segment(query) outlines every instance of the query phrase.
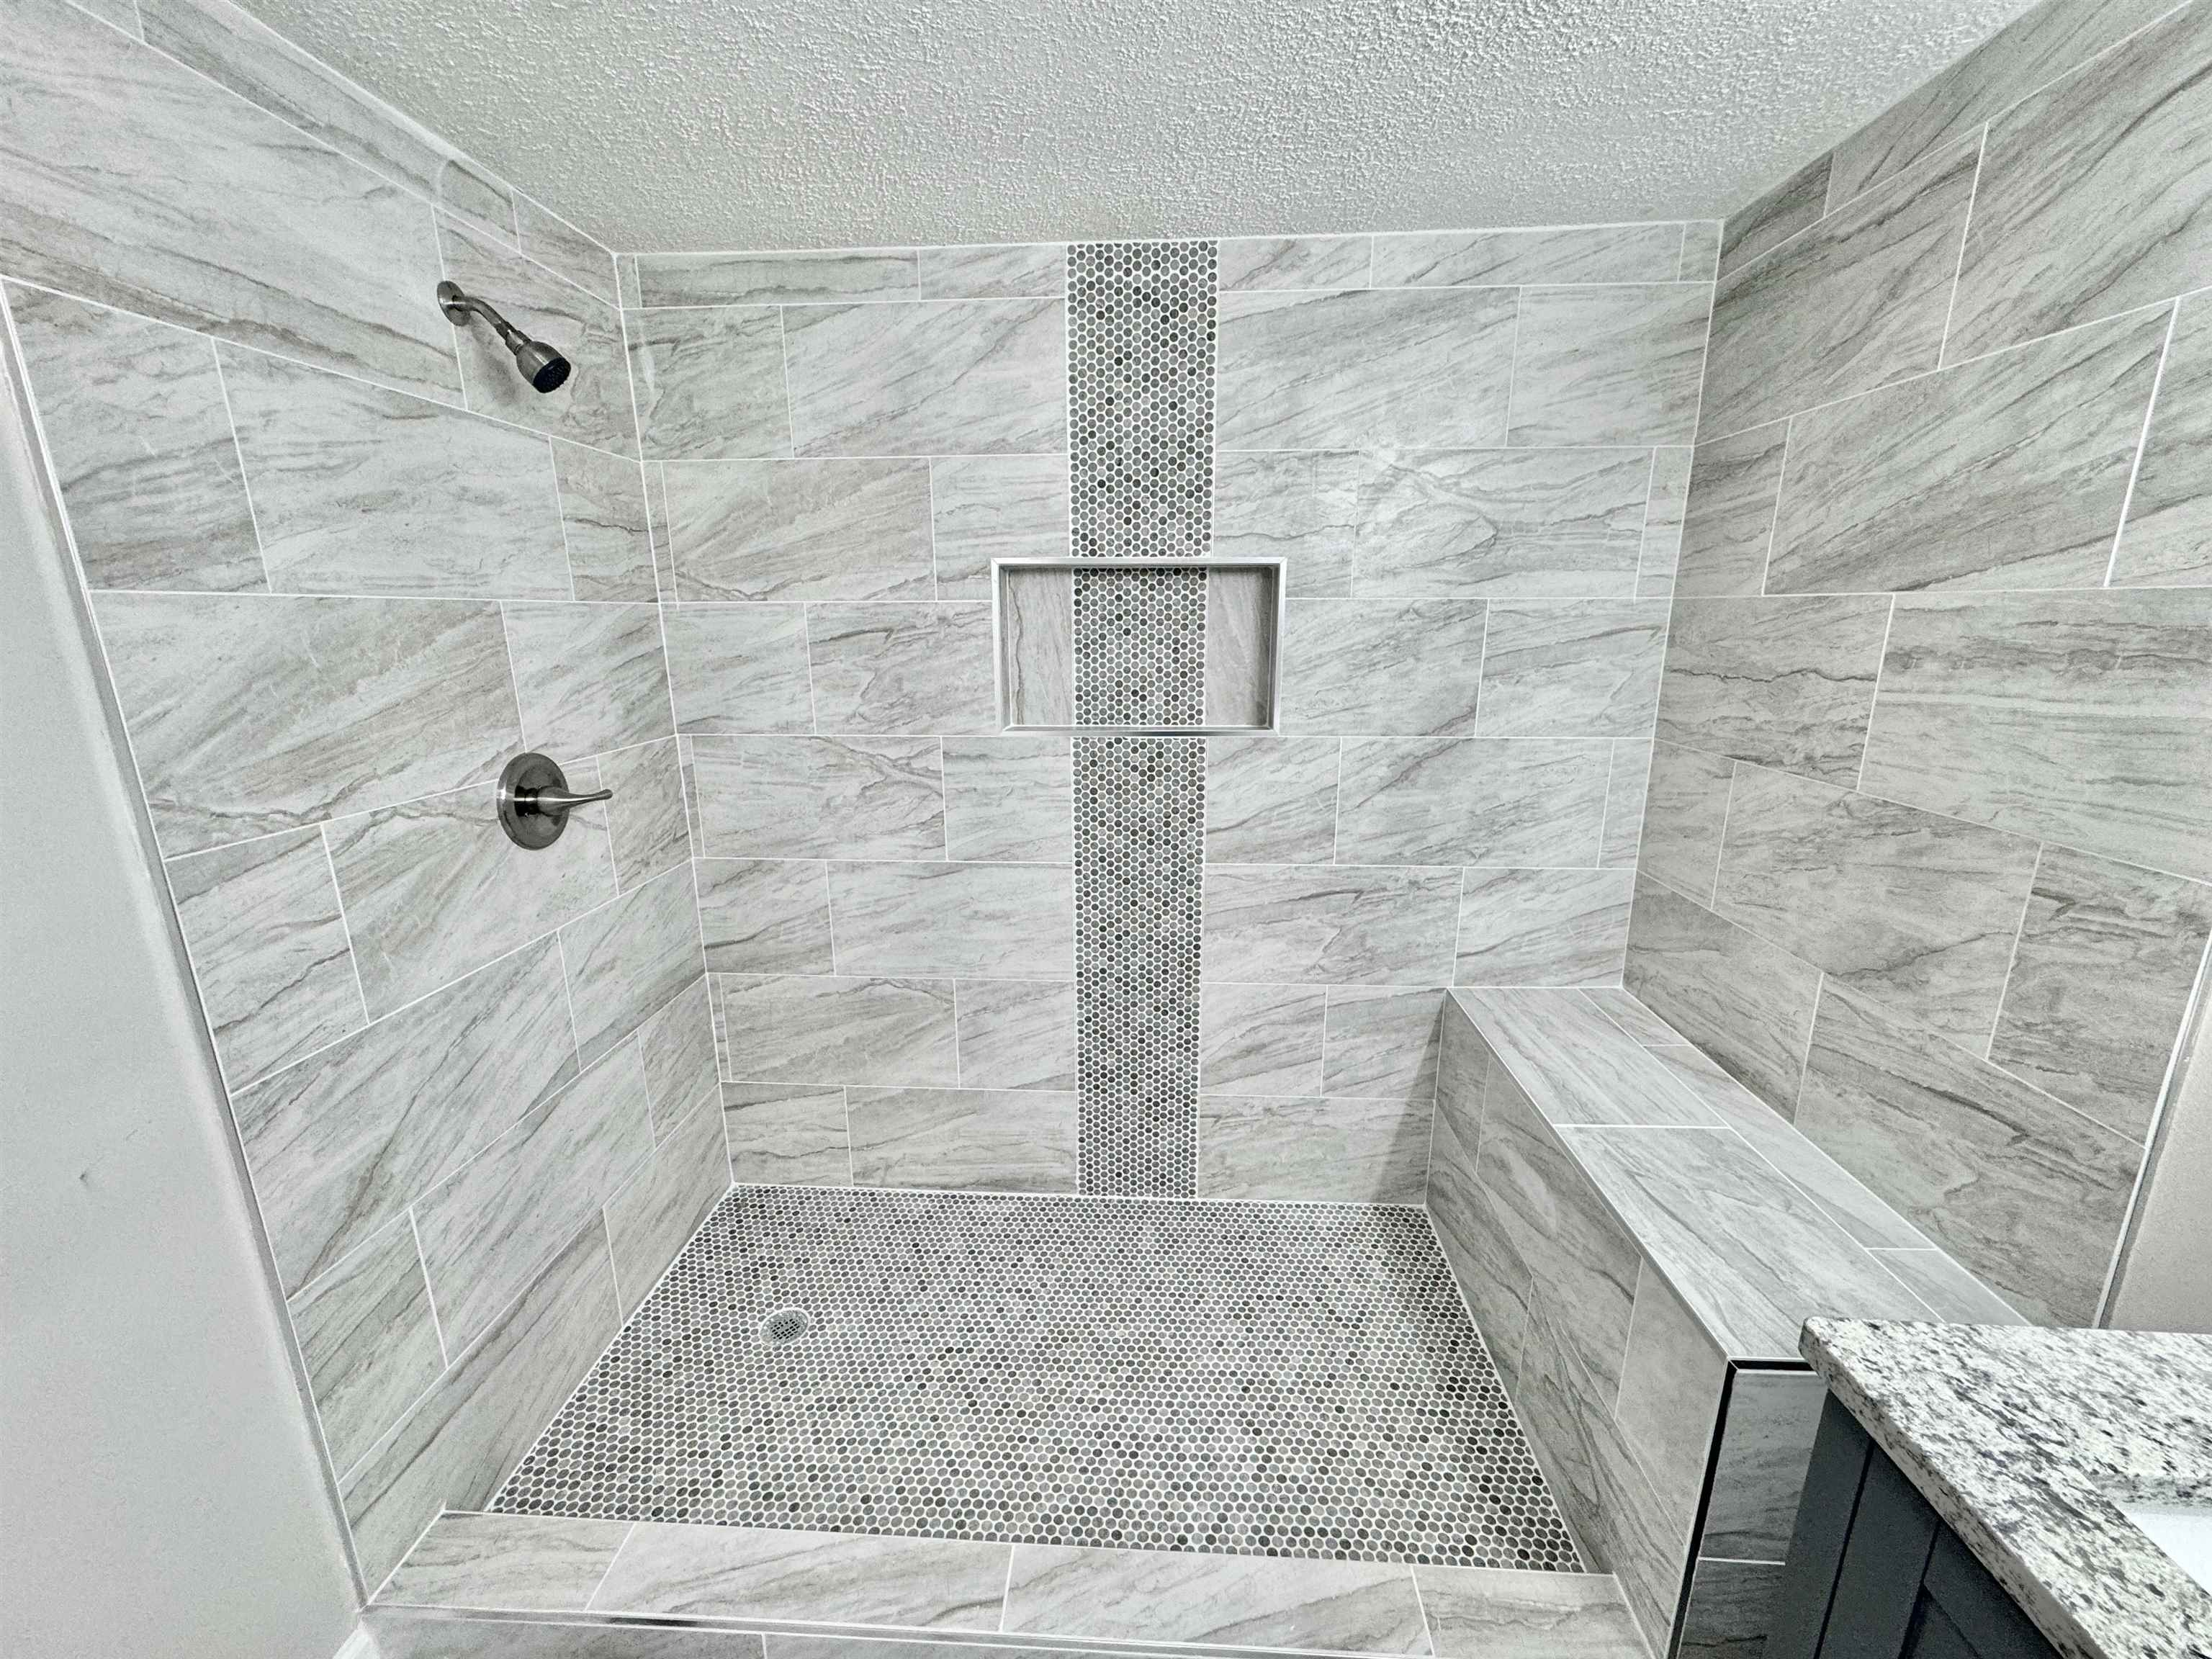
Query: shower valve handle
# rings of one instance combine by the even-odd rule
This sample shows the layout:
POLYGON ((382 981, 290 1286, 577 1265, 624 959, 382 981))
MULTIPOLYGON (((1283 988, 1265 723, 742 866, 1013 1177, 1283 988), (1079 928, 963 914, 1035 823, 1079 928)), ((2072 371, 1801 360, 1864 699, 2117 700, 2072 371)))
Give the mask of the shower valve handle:
POLYGON ((613 791, 604 788, 591 793, 577 793, 561 787, 549 787, 532 791, 520 792, 516 809, 522 813, 565 813, 577 806, 611 799, 613 791))
POLYGON ((534 851, 550 846, 564 831, 569 812, 577 806, 612 799, 612 790, 604 788, 586 793, 572 792, 559 764, 541 753, 527 752, 514 757, 503 769, 496 793, 498 817, 507 834, 516 844, 534 851))

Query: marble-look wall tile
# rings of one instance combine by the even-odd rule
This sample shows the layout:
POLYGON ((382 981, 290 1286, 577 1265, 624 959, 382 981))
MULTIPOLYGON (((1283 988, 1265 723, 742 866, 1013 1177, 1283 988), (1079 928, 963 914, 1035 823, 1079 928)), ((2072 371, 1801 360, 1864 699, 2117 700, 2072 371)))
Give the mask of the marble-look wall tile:
POLYGON ((812 725, 805 608, 797 605, 684 605, 663 608, 662 623, 678 729, 684 733, 740 736, 808 732, 812 725))
POLYGON ((605 808, 618 886, 625 893, 691 856, 676 739, 670 738, 604 754, 593 761, 599 787, 611 788, 616 795, 605 808))
POLYGON ((1675 590, 1683 596, 1749 595, 1762 592, 1790 431, 1789 423, 1778 422, 1698 445, 1694 449, 1675 590))
POLYGON ((1876 1249, 1871 1253, 1946 1322, 1982 1324, 2019 1325, 2031 1322, 1942 1249, 1931 1247, 1920 1249, 1876 1249))
POLYGON ((535 261, 610 303, 619 302, 612 255, 608 249, 570 223, 518 191, 513 197, 520 249, 535 261))
POLYGON ((738 1184, 820 1186, 849 1186, 852 1176, 843 1088, 725 1084, 720 1090, 731 1181, 738 1184))
POLYGON ((1217 440, 1224 448, 1337 448, 1398 445, 1445 447, 1497 446, 1504 439, 1517 301, 1512 290, 1476 289, 1462 291, 1352 291, 1323 294, 1224 294, 1218 301, 1217 440))
POLYGON ((2037 846, 2030 841, 1763 768, 1744 767, 1735 779, 1714 909, 1826 972, 1830 979, 1875 998, 1971 1047, 1986 1041, 2005 982, 2037 859, 2037 846))
POLYGON ((98 595, 94 606, 157 833, 166 853, 191 852, 492 777, 521 737, 495 605, 433 601, 117 593, 98 595))
POLYGON ((943 858, 945 849, 942 775, 939 743, 931 738, 691 738, 692 772, 704 857, 848 858, 943 858))
POLYGON ((1600 863, 1603 867, 1632 869, 1637 864, 1641 845, 1649 781, 1655 745, 1650 740, 1621 739, 1612 743, 1600 863))
MULTIPOLYGON (((630 1528, 627 1521, 494 1512, 454 1512, 443 1515, 430 1527, 380 1594, 389 1601, 438 1607, 556 1611, 584 1607, 630 1528)), ((540 1626, 539 1629, 568 1630, 575 1640, 574 1626, 540 1626)))
POLYGON ((323 1438, 334 1468, 348 1471, 439 1377, 445 1363, 412 1231, 402 1219, 291 1299, 289 1309, 307 1372, 323 1438))
POLYGON ((1826 213, 1832 170, 1832 154, 1825 152, 1728 217, 1723 228, 1718 274, 1723 276, 1820 220, 1826 213))
POLYGON ((91 588, 259 591, 267 585, 212 343, 185 331, 41 291, 9 285, 5 300, 15 320, 49 454, 67 511, 70 531, 91 588))
POLYGON ((167 866, 170 889, 210 1029, 229 1087, 234 1090, 359 1029, 367 1020, 334 879, 319 831, 307 829, 171 860, 167 866))
POLYGON ((1209 870, 1206 884, 1202 967, 1204 979, 1268 983, 1441 985, 1449 980, 1458 884, 1456 870, 1337 867, 1328 870, 1217 866, 1209 870))
POLYGON ((783 314, 794 445, 801 455, 945 455, 1055 453, 1066 449, 1065 305, 1058 299, 1030 299, 789 307, 783 314))
POLYGON ((1325 1021, 1325 1054, 1321 1093, 1329 1096, 1426 1102, 1433 1097, 1443 994, 1431 989, 1406 990, 1340 987, 1328 991, 1325 1021))
POLYGON ((1734 761, 1662 741, 1655 746, 1645 808, 1644 831, 1638 869, 1682 893, 1710 904, 1717 885, 1723 836, 1735 766, 1734 761))
POLYGON ((1734 1376, 1714 1460, 1713 1480, 1698 1553, 1739 1560, 1785 1561, 1826 1390, 1820 1377, 1808 1371, 1739 1369, 1734 1376))
POLYGON ((1549 1124, 1711 1127, 1717 1120, 1693 1088, 1686 1086, 1583 996, 1565 989, 1486 988, 1455 990, 1451 999, 1470 1018, 1535 1111, 1549 1124))
POLYGON ((572 374, 556 391, 541 394, 518 372, 511 355, 493 331, 479 322, 455 331, 469 409, 623 456, 640 453, 621 316, 614 307, 548 272, 533 262, 441 216, 437 230, 446 276, 471 294, 495 296, 499 309, 517 329, 560 351, 571 363, 572 374))
POLYGON ((955 984, 959 1078, 964 1086, 995 1090, 1074 1090, 1077 1086, 1075 987, 1071 980, 960 979, 955 984))
POLYGON ((503 607, 506 638, 527 745, 557 757, 589 755, 672 735, 672 716, 658 605, 509 604, 503 607))
POLYGON ((1644 1650, 1636 1626, 1611 1575, 1417 1565, 1413 1571, 1436 1652, 1444 1659, 1625 1659, 1644 1650))
POLYGON ((1522 1356, 1535 1291, 1529 1270, 1508 1243, 1476 1181, 1485 1061, 1478 1048, 1471 1063, 1459 1057, 1469 1043, 1480 1043, 1462 1014, 1448 1004, 1426 1191, 1428 1213, 1442 1250, 1507 1389, 1519 1390, 1522 1356))
POLYGON ((459 1352, 489 1328, 501 1309, 529 1286, 571 1237, 647 1161, 653 1144, 642 1065, 634 1045, 625 1044, 581 1076, 559 1096, 527 1115, 466 1166, 416 1203, 413 1216, 441 1329, 450 1348, 459 1352))
POLYGON ((1906 596, 1897 599, 1862 786, 1870 793, 2024 835, 2046 836, 2090 852, 2210 880, 2212 874, 2212 591, 2142 591, 1968 598, 1906 596))
POLYGON ((1485 737, 1633 738, 1649 736, 1655 715, 1670 608, 1665 600, 1559 599, 1498 601, 1492 603, 1482 667, 1479 729, 1485 737))
POLYGON ((714 1028, 709 1003, 709 981, 703 973, 639 1027, 638 1036, 656 1138, 663 1137, 702 1099, 714 1092, 719 1079, 714 1028))
POLYGON ((1048 569, 1015 570, 1003 574, 1000 593, 1000 654, 997 666, 1004 684, 1003 720, 1009 726, 1065 726, 1075 723, 1075 651, 1074 580, 1069 572, 1048 569))
POLYGON ((1723 1357, 1697 1318, 1647 1261, 1639 1270, 1613 1413, 1616 1425, 1656 1491, 1676 1498, 1698 1492, 1705 1480, 1726 1369, 1723 1357))
POLYGON ((1659 222, 1379 234, 1374 240, 1374 283, 1376 287, 1510 286, 1534 283, 1584 284, 1632 284, 1671 282, 1678 267, 1683 231, 1680 224, 1659 222))
POLYGON ((634 274, 634 288, 626 302, 645 307, 692 307, 860 300, 912 300, 917 288, 917 254, 912 248, 885 248, 809 252, 636 253, 626 262, 634 274))
POLYGON ((1584 1000, 1598 1008, 1610 1021, 1648 1049, 1685 1046, 1687 1041, 1629 992, 1620 988, 1585 988, 1580 993, 1584 1000))
POLYGON ((647 1165, 605 1201, 605 1219, 620 1307, 626 1316, 643 1301, 708 1212, 731 1184, 720 1101, 702 1098, 656 1147, 647 1165))
POLYGON ((1621 973, 1626 944, 1634 872, 1631 868, 1597 870, 1535 868, 1530 869, 1470 869, 1465 872, 1455 950, 1455 984, 1550 986, 1617 983, 1621 973))
POLYGON ((889 976, 1045 978, 1074 972, 1073 876, 1072 866, 940 863, 842 862, 829 866, 831 913, 835 919, 839 969, 845 973, 889 976))
POLYGON ((2212 486, 2202 459, 2212 450, 2212 294, 2199 294, 2179 302, 2160 376, 2157 396, 2110 578, 2112 586, 2212 586, 2212 486))
MULTIPOLYGON (((1696 435, 1711 291, 1705 284, 1668 283, 1648 286, 1527 289, 1522 292, 1508 441, 1516 445, 1686 444, 1696 435)), ((1680 228, 1668 227, 1678 245, 1680 228)))
POLYGON ((1948 147, 1721 279, 1717 289, 1698 435, 1719 436, 1773 420, 1795 410, 1860 392, 1936 366, 1979 153, 1978 135, 1948 147))
POLYGON ((1340 860, 1357 864, 1595 866, 1601 852, 1611 754, 1609 744, 1568 739, 1389 739, 1346 740, 1342 762, 1337 847, 1340 860))
POLYGON ((1373 237, 1356 235, 1268 236, 1223 239, 1218 244, 1218 286, 1221 292, 1248 290, 1321 290, 1369 287, 1373 237))
POLYGON ((1214 455, 1212 551, 1222 557, 1272 557, 1283 559, 1286 591, 1291 598, 1342 597, 1351 594, 1352 550, 1343 486, 1349 470, 1359 465, 1354 458, 1308 452, 1222 452, 1214 455))
POLYGON ((1946 356, 1953 360, 2046 334, 2203 285, 2212 242, 2212 97, 2205 78, 2212 63, 2212 20, 2200 6, 2185 7, 1992 121, 1959 274, 1946 356))
POLYGON ((1674 592, 1680 566, 1694 449, 1680 446, 1656 448, 1647 499, 1646 514, 1640 538, 1635 594, 1641 599, 1668 599, 1674 592))
POLYGON ((928 464, 936 599, 988 599, 992 597, 990 564, 994 558, 1065 557, 1069 543, 1071 489, 1068 465, 1063 458, 1049 455, 940 458, 928 464))
POLYGON ((228 345, 218 352, 271 589, 277 592, 567 600, 573 592, 547 440, 437 404, 228 345))
POLYGON ((1784 1577, 1783 1566, 1773 1563, 1702 1558, 1696 1562, 1691 1589, 1681 1613, 1677 1659, 1759 1659, 1782 1603, 1784 1577))
POLYGON ((498 823, 493 788, 483 786, 335 822, 325 830, 369 1012, 376 1018, 542 935, 614 896, 615 878, 602 808, 583 808, 572 814, 568 832, 551 848, 528 853, 513 845, 498 823))
POLYGON ((1006 1545, 958 1540, 644 1522, 637 1524, 592 1600, 595 1609, 638 1613, 723 1614, 840 1624, 995 1630, 1008 1567, 1006 1545))
POLYGON ((758 975, 835 973, 825 866, 815 860, 711 857, 697 860, 699 920, 704 939, 706 965, 710 971, 758 975))
POLYGON ((1288 605, 1280 665, 1283 728, 1288 732, 1374 735, 1385 733, 1472 735, 1475 728, 1486 606, 1481 600, 1430 599, 1390 601, 1292 600, 1288 605), (1410 678, 1403 670, 1413 641, 1421 642, 1422 670, 1410 678))
POLYGON ((1072 1092, 957 1089, 883 1089, 854 1087, 847 1091, 854 1182, 858 1185, 939 1188, 967 1190, 1073 1192, 1077 1187, 1077 1097, 1072 1092))
POLYGON ((947 857, 956 860, 1072 864, 1073 857, 1072 739, 1065 736, 954 737, 943 741, 947 857))
POLYGON ((923 246, 918 250, 920 297, 926 300, 992 299, 1060 296, 1066 290, 1067 246, 1064 242, 923 246))
POLYGON ((1653 882, 1639 878, 1633 902, 1625 975, 1626 987, 1764 1099, 1786 1113, 1796 1097, 1820 979, 1819 970, 1653 882))
POLYGON ((1832 986, 1823 992, 1795 1117, 1799 1127, 2000 1294, 2038 1322, 2085 1324, 2093 1317, 2142 1158, 2142 1147, 1868 1000, 1832 986))
POLYGON ((1200 1084, 1207 1094, 1318 1096, 1322 1090, 1328 992, 1323 987, 1251 983, 1207 984, 1202 988, 1200 1047, 1200 1084))
POLYGON ((629 368, 635 398, 639 441, 647 459, 684 460, 782 456, 793 453, 790 407, 786 388, 783 325, 775 307, 726 307, 657 313, 635 312, 627 314, 629 368))
POLYGON ((1340 740, 1333 738, 1234 737, 1209 738, 1206 744, 1206 857, 1209 863, 1324 864, 1333 860, 1335 841, 1340 740))
POLYGON ((725 1075, 734 1081, 839 1083, 891 1087, 954 1085, 957 1080, 954 984, 949 981, 716 975, 714 978, 726 1042, 725 1075))
POLYGON ((587 1065, 635 1030, 702 973, 701 924, 690 870, 687 864, 562 927, 560 938, 581 1060, 587 1065))
POLYGON ((1768 592, 1867 592, 1937 587, 2045 588, 2102 585, 2171 316, 2164 307, 2070 332, 1797 416, 1790 428, 1789 459, 1765 582, 1768 592))
POLYGON ((1677 281, 1712 283, 1717 278, 1723 228, 1722 220, 1686 222, 1683 227, 1683 246, 1678 264, 1677 281))
POLYGON ((987 604, 963 602, 938 604, 824 604, 809 607, 807 633, 817 727, 836 732, 993 733, 1000 730, 994 684, 992 611, 987 604))
POLYGON ((667 494, 678 596, 684 602, 833 599, 926 599, 933 597, 930 468, 921 460, 763 460, 672 465, 667 469, 667 494))
POLYGON ((1273 723, 1276 693, 1278 580, 1273 573, 1261 570, 1216 568, 1205 573, 1203 678, 1203 717, 1208 726, 1266 727, 1273 723))
POLYGON ((1683 599, 1674 609, 1656 729, 1658 738, 1848 787, 1856 779, 1866 745, 1892 601, 1881 594, 1838 596, 1683 599))
POLYGON ((1207 1200, 1266 1200, 1352 1203, 1417 1204, 1424 1190, 1431 1137, 1431 1103, 1425 1099, 1291 1097, 1200 1094, 1196 1189, 1207 1200))
POLYGON ((458 401, 461 387, 451 328, 423 297, 441 276, 432 220, 419 199, 161 53, 137 46, 61 0, 17 0, 0 64, 21 93, 0 116, 0 265, 16 277, 422 394, 458 401))
POLYGON ((2131 1138, 2146 1137, 2212 927, 2212 888, 2055 846, 2044 847, 1988 1052, 1990 1060, 2131 1138))
POLYGON ((643 478, 639 464, 630 459, 556 439, 553 447, 560 510, 574 599, 589 601, 653 601, 658 597, 643 478))

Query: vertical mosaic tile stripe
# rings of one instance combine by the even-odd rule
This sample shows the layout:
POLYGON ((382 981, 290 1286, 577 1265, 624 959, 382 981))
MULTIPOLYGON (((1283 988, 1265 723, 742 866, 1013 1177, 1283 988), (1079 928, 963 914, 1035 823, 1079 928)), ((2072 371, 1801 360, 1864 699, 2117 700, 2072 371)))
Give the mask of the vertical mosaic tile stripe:
MULTIPOLYGON (((1202 738, 1079 738, 1074 745, 1080 1181, 1085 1193, 1177 1197, 1195 1196, 1200 943, 1202 895, 1205 749, 1202 738)), ((1211 541, 1216 244, 1201 242, 1074 245, 1068 251, 1073 556, 1176 559, 1204 556, 1211 541)), ((1092 725, 1200 725, 1204 718, 1205 578, 1199 570, 1078 574, 1075 584, 1077 723, 1092 725)))

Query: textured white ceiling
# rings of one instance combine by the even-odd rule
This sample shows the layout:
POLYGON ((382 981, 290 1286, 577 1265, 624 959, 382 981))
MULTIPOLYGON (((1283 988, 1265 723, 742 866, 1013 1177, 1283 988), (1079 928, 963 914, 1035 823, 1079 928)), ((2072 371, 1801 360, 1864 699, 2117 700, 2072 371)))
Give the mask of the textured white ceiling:
POLYGON ((622 251, 1314 232, 1723 216, 2027 9, 2027 0, 247 0, 256 13, 622 251))

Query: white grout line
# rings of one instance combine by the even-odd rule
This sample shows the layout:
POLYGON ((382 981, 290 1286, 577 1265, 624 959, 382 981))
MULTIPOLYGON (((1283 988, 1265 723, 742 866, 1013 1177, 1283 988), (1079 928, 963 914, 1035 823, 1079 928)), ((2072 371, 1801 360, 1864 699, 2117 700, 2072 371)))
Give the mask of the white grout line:
POLYGON ((1974 170, 1971 179, 1968 201, 1960 229, 1960 249, 1954 265, 1954 278, 1936 361, 1941 368, 1955 313, 1958 295, 1962 283, 1964 261, 1971 237, 1980 174, 1985 161, 1990 124, 1984 122, 1978 137, 1974 170))
MULTIPOLYGON (((403 1212, 414 1245, 435 1337, 441 1355, 441 1368, 450 1368, 453 1356, 443 1332, 441 1321, 438 1313, 434 1291, 427 1262, 427 1255, 420 1237, 419 1226, 412 1203, 403 1212)), ((328 1273, 318 1277, 327 1278, 328 1273)))
POLYGON ((1893 628, 1897 597, 1892 595, 1886 617, 1884 631, 1876 657, 1875 686, 1870 697, 1866 726, 1860 740, 1861 754, 1851 789, 1853 793, 1863 793, 1863 776, 1869 754, 1872 749, 1875 722, 1887 658, 1887 647, 1893 628))
POLYGON ((2141 467, 2147 451, 2166 368, 2169 360, 2183 301, 2175 299, 2154 372, 2149 398, 2125 487, 2102 586, 2112 588, 2141 467))
POLYGON ((618 1543, 617 1548, 610 1556, 607 1565, 596 1581, 583 1602, 583 1607, 588 1611, 603 1589, 617 1562, 633 1535, 638 1522, 632 1521, 627 1524, 623 1537, 618 1543))
POLYGON ((1732 811, 1734 789, 1738 770, 1745 763, 1731 758, 1729 787, 1724 800, 1723 816, 1716 848, 1716 868, 1711 895, 1700 902, 1718 915, 1718 891, 1725 855, 1727 829, 1732 811))
POLYGON ((1509 373, 1503 421, 1501 424, 1499 447, 1511 447, 1512 406, 1517 381, 1518 347, 1522 317, 1527 306, 1527 285, 1515 287, 1515 316, 1509 354, 1509 373))
POLYGON ((209 353, 214 365, 216 377, 232 441, 233 451, 240 469, 241 488, 248 508, 250 526, 256 543, 257 557, 262 569, 264 586, 272 594, 278 591, 268 562, 264 539, 261 532, 250 477, 245 460, 236 419, 221 359, 220 346, 213 337, 206 337, 209 353))
POLYGON ((2033 906, 2037 883, 2045 848, 2039 844, 2031 869, 2004 974, 1998 979, 1996 1005, 1992 1015, 1989 1034, 1979 1051, 1980 1057, 1994 1064, 1994 1039, 2001 1024, 2004 1005, 2008 997, 2024 935, 2026 924, 2033 906))
POLYGON ((363 1030, 376 1021, 368 1004, 360 970, 359 952, 354 945, 342 886, 335 865, 334 854, 329 842, 327 824, 318 824, 316 829, 319 842, 325 855, 325 867, 331 879, 333 897, 337 906, 342 934, 345 939, 349 960, 360 1002, 363 1024, 356 1030, 363 1030))
POLYGON ((1778 520, 1786 487, 1787 465, 1796 417, 1794 414, 1784 419, 1784 433, 1782 453, 1778 465, 1774 503, 1771 514, 1759 594, 1741 597, 1775 597, 1769 593, 1771 564, 1778 541, 1778 520))
POLYGON ((564 501, 562 501, 560 464, 556 441, 548 434, 545 438, 551 475, 556 523, 560 529, 565 568, 568 572, 569 588, 568 599, 572 602, 582 602, 578 591, 564 501))

